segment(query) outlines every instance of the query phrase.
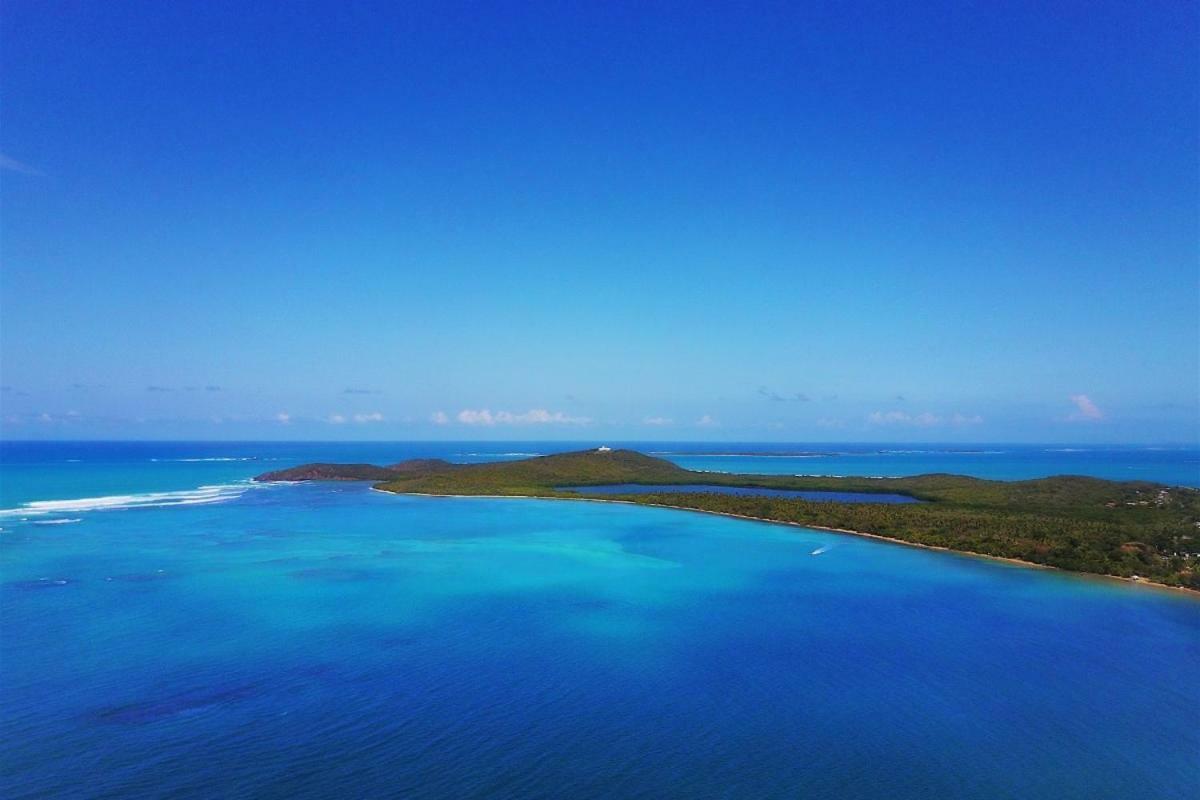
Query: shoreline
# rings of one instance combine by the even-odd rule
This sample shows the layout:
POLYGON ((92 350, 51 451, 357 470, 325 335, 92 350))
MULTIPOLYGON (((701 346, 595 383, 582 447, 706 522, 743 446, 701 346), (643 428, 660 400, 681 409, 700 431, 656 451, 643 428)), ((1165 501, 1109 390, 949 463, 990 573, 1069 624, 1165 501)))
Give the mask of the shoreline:
POLYGON ((529 495, 489 495, 443 494, 419 492, 395 492, 370 486, 371 491, 398 496, 416 496, 434 498, 461 499, 477 498, 484 499, 525 499, 604 503, 666 509, 706 514, 766 524, 781 525, 861 537, 898 545, 1008 563, 1020 567, 1054 571, 1087 578, 1117 581, 1128 585, 1180 593, 1193 599, 1200 600, 1200 590, 1177 586, 1173 586, 1146 579, 1136 579, 1104 574, 1069 570, 1059 567, 1020 559, 909 541, 869 532, 744 515, 735 513, 655 503, 642 503, 626 500, 605 499, 589 497, 572 497, 529 495))

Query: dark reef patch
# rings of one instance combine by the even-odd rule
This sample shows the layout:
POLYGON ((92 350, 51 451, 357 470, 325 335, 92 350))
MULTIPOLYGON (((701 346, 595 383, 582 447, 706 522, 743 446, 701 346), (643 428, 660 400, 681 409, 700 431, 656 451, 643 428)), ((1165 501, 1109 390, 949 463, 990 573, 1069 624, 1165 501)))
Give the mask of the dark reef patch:
POLYGON ((59 588, 67 585, 72 582, 67 579, 40 578, 35 580, 22 580, 6 582, 4 587, 16 589, 32 591, 53 588, 59 588))
POLYGON ((258 687, 253 684, 239 684, 221 688, 206 687, 174 695, 162 699, 126 704, 102 709, 91 715, 95 720, 105 723, 136 725, 151 723, 183 713, 236 702, 258 694, 258 687))
POLYGON ((110 581, 132 583, 146 583, 164 580, 176 577, 174 574, 168 573, 163 570, 158 570, 154 572, 132 573, 110 576, 106 578, 106 581, 110 581))

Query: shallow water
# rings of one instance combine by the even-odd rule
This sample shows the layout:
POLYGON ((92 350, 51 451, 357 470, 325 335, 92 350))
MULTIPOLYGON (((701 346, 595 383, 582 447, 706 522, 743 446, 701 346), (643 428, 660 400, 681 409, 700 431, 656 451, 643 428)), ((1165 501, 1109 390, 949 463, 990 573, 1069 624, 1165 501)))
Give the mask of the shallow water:
POLYGON ((0 539, 3 558, 0 795, 7 797, 748 797, 1185 797, 1200 778, 1194 671, 1200 652, 1200 602, 1172 593, 820 532, 661 509, 555 501, 399 497, 371 491, 361 483, 256 487, 212 503, 71 512, 76 523, 46 526, 10 518, 0 539))

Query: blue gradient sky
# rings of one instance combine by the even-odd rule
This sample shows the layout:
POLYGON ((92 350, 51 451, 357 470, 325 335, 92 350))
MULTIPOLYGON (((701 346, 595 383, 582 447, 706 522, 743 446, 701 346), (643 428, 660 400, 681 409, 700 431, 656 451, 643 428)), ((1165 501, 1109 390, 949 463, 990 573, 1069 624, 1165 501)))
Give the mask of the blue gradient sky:
POLYGON ((817 4, 485 5, 362 3, 58 3, 12 0, 0 20, 2 74, 2 436, 9 438, 613 438, 924 441, 1196 442, 1200 386, 1197 115, 1200 26, 1196 3, 817 4))

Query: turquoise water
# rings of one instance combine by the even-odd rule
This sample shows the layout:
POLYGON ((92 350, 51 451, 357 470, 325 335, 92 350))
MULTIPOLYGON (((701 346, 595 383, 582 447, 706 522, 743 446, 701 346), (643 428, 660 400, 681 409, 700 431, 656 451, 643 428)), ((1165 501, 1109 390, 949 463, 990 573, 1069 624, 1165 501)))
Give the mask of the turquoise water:
POLYGON ((577 491, 600 495, 651 494, 668 492, 707 493, 740 496, 763 496, 806 500, 816 502, 907 504, 921 502, 905 494, 790 490, 750 487, 727 486, 716 484, 625 484, 578 487, 558 487, 565 491, 577 491))
POLYGON ((828 445, 761 444, 747 443, 700 444, 694 443, 666 445, 649 445, 647 451, 665 457, 689 469, 717 472, 895 477, 942 472, 1002 480, 1019 480, 1067 474, 1091 476, 1113 480, 1145 480, 1177 485, 1200 486, 1200 449, 1194 446, 1090 446, 1068 445, 828 445))
POLYGON ((662 509, 563 501, 397 497, 354 484, 250 486, 236 481, 298 455, 352 453, 395 461, 395 446, 284 445, 75 445, 50 452, 5 447, 1 519, 0 654, 0 797, 316 798, 323 797, 1031 798, 1186 797, 1199 783, 1200 601, 1179 594, 814 531, 662 509), (19 508, 33 500, 69 500, 50 507, 19 508), (118 502, 111 495, 140 488, 142 493, 118 502), (169 460, 237 457, 255 461, 169 460))

